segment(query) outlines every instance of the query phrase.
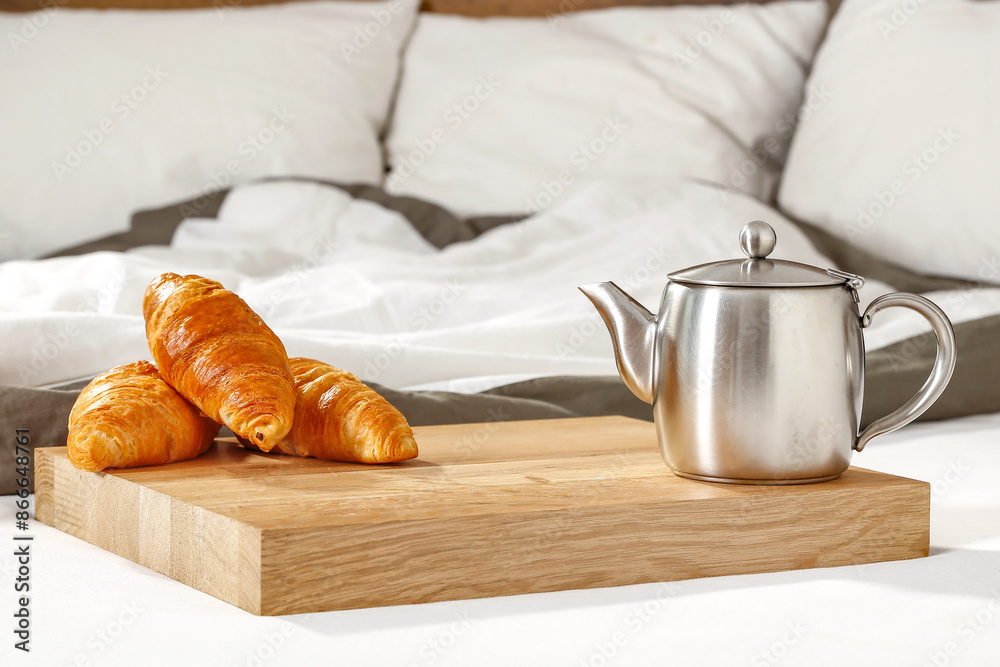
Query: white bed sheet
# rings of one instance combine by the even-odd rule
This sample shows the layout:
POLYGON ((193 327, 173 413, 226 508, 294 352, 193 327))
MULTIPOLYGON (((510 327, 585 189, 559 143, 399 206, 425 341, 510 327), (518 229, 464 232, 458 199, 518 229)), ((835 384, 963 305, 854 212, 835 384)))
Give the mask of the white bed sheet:
MULTIPOLYGON (((0 665, 220 666, 295 667, 314 665, 432 666, 580 665, 768 665, 867 666, 908 665, 991 666, 1000 657, 1000 485, 1000 413, 915 425, 876 440, 854 459, 857 465, 926 480, 932 484, 931 557, 909 561, 577 591, 279 617, 257 617, 46 526, 33 523, 32 598, 33 629, 31 657, 12 651, 10 635, 0 646, 0 665)), ((0 498, 0 522, 8 546, 14 520, 13 498, 0 498)), ((0 563, 4 581, 10 581, 15 565, 11 549, 3 548, 0 563)), ((0 614, 10 620, 15 596, 9 589, 0 598, 0 614)), ((832 512, 851 512, 847 506, 830 508, 832 512)))
MULTIPOLYGON (((790 222, 757 200, 693 180, 602 182, 521 223, 502 226, 474 240, 436 251, 399 215, 326 186, 295 182, 277 182, 238 187, 227 199, 217 221, 188 220, 178 230, 172 246, 36 261, 0 263, 0 383, 39 386, 95 375, 117 364, 149 358, 141 314, 142 293, 153 277, 165 271, 197 273, 218 280, 241 295, 283 339, 290 355, 314 357, 358 373, 362 378, 397 388, 440 388, 471 392, 538 375, 615 374, 611 342, 595 309, 575 288, 581 284, 613 279, 654 312, 668 272, 696 264, 739 256, 737 233, 748 220, 767 219, 779 234, 775 257, 831 267, 790 222)), ((955 321, 1000 311, 1000 289, 936 295, 955 321)), ((865 336, 870 350, 920 331, 921 320, 912 313, 881 313, 865 336)), ((862 291, 862 304, 891 288, 871 280, 862 291)))

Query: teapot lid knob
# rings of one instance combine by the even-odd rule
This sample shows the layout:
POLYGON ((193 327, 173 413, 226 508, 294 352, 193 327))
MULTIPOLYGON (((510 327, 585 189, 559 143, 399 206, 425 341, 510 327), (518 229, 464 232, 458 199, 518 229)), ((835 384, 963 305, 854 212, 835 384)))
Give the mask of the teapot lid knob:
POLYGON ((744 226, 740 234, 740 246, 745 255, 751 259, 761 259, 767 257, 773 250, 776 244, 776 234, 770 225, 762 221, 753 221, 744 226))

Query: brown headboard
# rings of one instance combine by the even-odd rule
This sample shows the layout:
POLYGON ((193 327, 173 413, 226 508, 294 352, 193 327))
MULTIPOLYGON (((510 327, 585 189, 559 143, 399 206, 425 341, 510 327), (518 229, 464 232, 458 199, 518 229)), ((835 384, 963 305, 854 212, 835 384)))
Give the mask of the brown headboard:
MULTIPOLYGON (((617 6, 629 6, 733 4, 742 0, 423 0, 422 11, 473 16, 542 16, 586 9, 596 9, 617 6)), ((75 8, 180 9, 184 8, 242 6, 280 3, 288 0, 0 0, 0 10, 11 11, 33 11, 41 8, 59 6, 75 8)), ((751 0, 755 2, 766 2, 769 0, 751 0)))

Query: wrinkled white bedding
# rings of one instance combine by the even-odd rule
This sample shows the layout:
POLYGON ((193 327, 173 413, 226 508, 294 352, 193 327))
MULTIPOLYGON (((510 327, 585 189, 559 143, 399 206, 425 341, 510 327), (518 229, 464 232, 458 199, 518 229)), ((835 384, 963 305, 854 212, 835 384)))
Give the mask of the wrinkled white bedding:
MULTIPOLYGON (((282 338, 290 355, 315 357, 350 370, 368 380, 399 388, 434 387, 470 392, 528 377, 564 374, 615 374, 610 340, 596 312, 576 287, 585 283, 612 279, 654 311, 667 273, 694 264, 739 256, 737 233, 748 220, 763 219, 775 226, 779 242, 772 256, 832 267, 793 225, 757 200, 696 181, 600 183, 521 223, 502 226, 474 240, 438 250, 425 241, 404 218, 373 203, 355 200, 337 188, 298 182, 275 182, 238 187, 227 199, 217 221, 189 220, 180 227, 171 246, 38 261, 17 261, 0 264, 0 383, 39 386, 97 374, 116 364, 149 357, 140 311, 144 287, 160 272, 197 273, 217 280, 240 294, 282 338)), ((979 290, 974 293, 938 294, 938 301, 957 321, 1000 311, 1000 290, 979 290)), ((869 350, 920 331, 920 319, 889 311, 866 333, 869 350)), ((890 289, 870 281, 863 291, 863 303, 890 289)))

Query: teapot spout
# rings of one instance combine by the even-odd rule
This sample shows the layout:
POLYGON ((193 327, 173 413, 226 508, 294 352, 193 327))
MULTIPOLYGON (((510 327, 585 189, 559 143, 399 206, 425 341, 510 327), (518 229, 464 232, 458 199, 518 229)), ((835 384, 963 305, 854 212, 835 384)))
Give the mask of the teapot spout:
POLYGON ((579 286, 580 290, 597 308, 611 335, 618 369, 626 385, 637 397, 647 403, 652 404, 654 399, 653 362, 656 332, 656 317, 612 282, 603 282, 579 286))

